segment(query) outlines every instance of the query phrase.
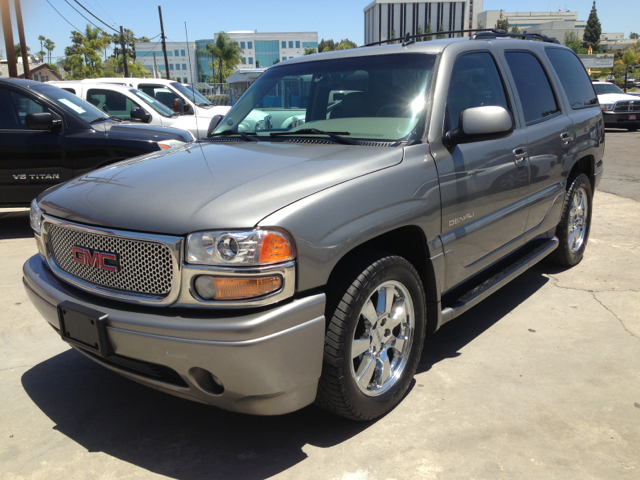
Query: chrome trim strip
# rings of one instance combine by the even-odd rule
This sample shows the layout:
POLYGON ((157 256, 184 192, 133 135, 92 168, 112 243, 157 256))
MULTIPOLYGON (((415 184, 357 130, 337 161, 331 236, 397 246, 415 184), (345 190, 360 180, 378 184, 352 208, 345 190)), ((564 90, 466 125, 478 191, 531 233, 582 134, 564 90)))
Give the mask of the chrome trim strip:
POLYGON ((272 304, 293 296, 295 292, 295 260, 284 264, 247 268, 236 268, 190 265, 183 265, 181 293, 177 304, 182 307, 203 308, 232 309, 264 306, 272 304), (283 283, 281 289, 268 295, 254 299, 231 301, 215 301, 202 299, 195 291, 194 283, 196 277, 205 274, 219 276, 240 277, 249 278, 270 275, 278 275, 282 277, 283 283))
POLYGON ((48 264, 56 276, 78 288, 93 294, 129 303, 160 306, 167 306, 175 303, 180 295, 180 290, 182 274, 182 258, 184 238, 173 236, 142 233, 112 229, 104 227, 96 227, 79 224, 43 215, 42 226, 42 236, 48 264), (53 258, 49 242, 50 225, 56 225, 61 227, 68 228, 91 234, 106 235, 136 241, 145 241, 163 244, 169 248, 172 261, 173 275, 170 293, 165 296, 161 296, 126 292, 105 287, 84 281, 63 271, 56 263, 53 258))

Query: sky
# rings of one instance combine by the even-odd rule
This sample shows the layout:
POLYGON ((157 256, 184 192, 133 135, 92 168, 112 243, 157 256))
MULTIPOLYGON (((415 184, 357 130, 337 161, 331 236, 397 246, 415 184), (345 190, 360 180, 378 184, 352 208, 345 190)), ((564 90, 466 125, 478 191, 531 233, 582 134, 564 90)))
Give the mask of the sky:
MULTIPOLYGON (((268 0, 182 0, 77 0, 85 7, 103 21, 118 30, 120 25, 133 31, 136 36, 156 37, 160 33, 158 5, 162 7, 165 34, 169 41, 185 41, 185 21, 190 41, 211 38, 218 31, 255 30, 262 32, 288 32, 317 31, 319 39, 350 39, 360 46, 364 40, 364 8, 372 0, 309 0, 296 2, 268 0)), ((70 32, 76 28, 84 32, 87 22, 71 5, 103 29, 109 29, 88 14, 73 0, 21 0, 26 41, 32 53, 40 50, 39 35, 44 35, 55 43, 54 58, 64 56, 64 47, 70 45, 70 32), (66 21, 53 8, 51 4, 65 17, 66 21)), ((596 5, 603 33, 624 32, 626 39, 631 31, 640 33, 640 0, 597 0, 596 5)), ((498 10, 528 12, 534 4, 536 11, 577 11, 579 20, 587 20, 593 0, 562 0, 533 2, 529 0, 484 0, 484 10, 498 10)), ((5 57, 4 36, 0 37, 0 49, 5 57)), ((18 43, 18 33, 14 22, 14 43, 18 43)))

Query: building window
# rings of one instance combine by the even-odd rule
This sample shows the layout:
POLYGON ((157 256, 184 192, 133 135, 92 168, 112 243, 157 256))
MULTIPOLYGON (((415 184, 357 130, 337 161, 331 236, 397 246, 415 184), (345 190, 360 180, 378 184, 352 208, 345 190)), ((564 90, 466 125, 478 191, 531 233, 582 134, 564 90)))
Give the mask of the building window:
POLYGON ((293 41, 289 41, 288 44, 289 42, 289 48, 292 49, 293 47, 293 41))
POLYGON ((300 41, 296 41, 296 48, 298 48, 299 50, 300 46, 300 41))
POLYGON ((179 56, 179 50, 174 50, 174 52, 175 56, 179 56))
POLYGON ((176 70, 180 70, 180 64, 176 64, 176 66, 175 64, 176 70))
POLYGON ((246 64, 246 58, 244 57, 242 57, 242 63, 245 64, 246 64))
POLYGON ((249 57, 249 64, 252 65, 253 63, 253 57, 249 57))
POLYGON ((182 64, 182 69, 186 71, 187 70, 186 65, 187 64, 182 64))
POLYGON ((287 59, 286 56, 283 56, 282 59, 282 61, 285 61, 287 59))
POLYGON ((281 44, 283 49, 287 48, 286 47, 286 41, 282 41, 281 44))
POLYGON ((184 58, 185 54, 185 50, 181 50, 181 56, 183 56, 184 58))
POLYGON ((289 59, 293 59, 295 57, 290 56, 289 59))
POLYGON ((169 66, 170 70, 174 70, 174 64, 170 64, 169 66))
POLYGON ((248 49, 253 49, 253 44, 250 40, 248 43, 248 49))
POLYGON ((242 50, 243 49, 244 51, 245 47, 245 42, 240 42, 240 46, 242 50))

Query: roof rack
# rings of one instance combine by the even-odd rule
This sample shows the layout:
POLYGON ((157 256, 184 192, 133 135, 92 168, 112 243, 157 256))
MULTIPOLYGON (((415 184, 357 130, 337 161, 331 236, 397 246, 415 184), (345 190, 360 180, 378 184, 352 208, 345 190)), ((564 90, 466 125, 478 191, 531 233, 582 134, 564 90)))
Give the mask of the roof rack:
POLYGON ((496 38, 515 38, 527 40, 534 40, 552 43, 561 44, 557 39, 548 37, 540 34, 518 33, 509 33, 501 29, 494 28, 492 29, 476 29, 458 30, 437 32, 425 33, 410 36, 408 31, 403 38, 394 38, 371 43, 364 45, 366 47, 398 42, 402 42, 402 46, 410 45, 415 43, 417 39, 428 36, 449 35, 463 33, 475 33, 469 37, 472 40, 486 40, 496 38))

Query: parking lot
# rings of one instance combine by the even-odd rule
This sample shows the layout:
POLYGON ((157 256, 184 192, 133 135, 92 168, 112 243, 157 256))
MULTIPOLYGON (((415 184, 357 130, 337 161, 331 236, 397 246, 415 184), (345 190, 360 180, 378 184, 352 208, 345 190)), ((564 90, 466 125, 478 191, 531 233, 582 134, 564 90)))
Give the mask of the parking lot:
POLYGON ((353 423, 312 407, 282 417, 255 417, 231 413, 166 395, 123 378, 87 360, 62 342, 29 302, 22 286, 21 264, 37 251, 25 211, 0 210, 0 427, 0 479, 82 479, 159 478, 384 480, 397 479, 640 479, 640 292, 638 282, 640 267, 640 132, 607 131, 604 177, 595 198, 593 223, 585 260, 572 270, 561 271, 544 265, 535 267, 427 339, 418 372, 405 400, 388 415, 373 423, 353 423))

